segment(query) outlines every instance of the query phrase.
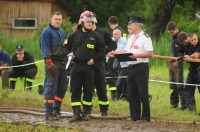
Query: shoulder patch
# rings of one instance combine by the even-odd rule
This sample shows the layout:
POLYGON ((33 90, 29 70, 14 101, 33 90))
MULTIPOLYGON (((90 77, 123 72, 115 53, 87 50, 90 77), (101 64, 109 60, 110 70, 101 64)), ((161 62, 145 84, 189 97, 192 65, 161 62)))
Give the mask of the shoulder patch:
POLYGON ((145 35, 148 39, 150 36, 148 34, 144 33, 142 34, 145 35))
POLYGON ((68 43, 67 39, 64 41, 64 45, 68 43))

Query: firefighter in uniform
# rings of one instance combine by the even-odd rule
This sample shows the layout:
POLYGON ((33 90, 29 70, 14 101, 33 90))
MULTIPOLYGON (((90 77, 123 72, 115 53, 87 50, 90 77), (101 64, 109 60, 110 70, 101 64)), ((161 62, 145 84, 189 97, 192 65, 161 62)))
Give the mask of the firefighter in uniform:
POLYGON ((66 34, 63 29, 60 28, 60 27, 62 20, 62 14, 59 12, 54 12, 52 15, 50 25, 45 28, 42 33, 40 37, 40 49, 44 59, 45 65, 45 70, 44 91, 44 107, 46 111, 46 119, 49 120, 57 120, 60 115, 60 111, 61 105, 67 89, 67 73, 66 75, 65 65, 66 55, 63 50, 63 45, 66 41, 66 34))
POLYGON ((136 58, 136 61, 128 61, 127 63, 129 64, 128 69, 128 92, 129 100, 130 116, 132 121, 142 120, 143 121, 150 121, 150 107, 148 93, 148 88, 149 70, 149 66, 148 62, 149 62, 148 58, 152 56, 153 52, 152 40, 151 40, 150 36, 143 32, 143 20, 139 17, 135 17, 135 16, 130 18, 130 22, 129 23, 131 34, 132 34, 128 40, 127 44, 124 50, 120 51, 111 52, 110 55, 111 57, 119 53, 123 54, 126 53, 130 53, 134 54, 128 57, 135 60, 136 58))
MULTIPOLYGON (((25 77, 25 88, 26 86, 28 87, 27 90, 31 90, 32 89, 31 85, 32 86, 33 79, 37 73, 37 68, 35 64, 32 64, 30 65, 18 67, 14 67, 10 73, 9 75, 10 89, 14 90, 15 88, 16 80, 17 82, 17 77, 25 77)), ((23 65, 26 64, 33 63, 34 61, 34 57, 28 52, 26 52, 23 46, 24 45, 17 45, 16 48, 16 52, 14 56, 12 57, 11 62, 11 66, 23 65)))
MULTIPOLYGON (((188 35, 184 32, 180 32, 177 37, 178 41, 185 47, 181 49, 183 50, 179 50, 184 54, 184 58, 192 58, 199 59, 200 47, 199 39, 195 33, 192 33, 188 35)), ((188 110, 192 111, 196 111, 195 93, 196 86, 186 85, 185 87, 186 103, 185 105, 187 106, 188 110)), ((186 84, 199 84, 199 79, 198 75, 199 71, 199 63, 197 62, 189 62, 190 66, 188 69, 189 70, 186 81, 186 84)), ((198 89, 200 88, 198 85, 198 89)))
MULTIPOLYGON (((95 68, 95 72, 94 81, 96 87, 98 98, 100 109, 101 116, 107 116, 107 112, 109 104, 109 103, 106 92, 106 68, 105 63, 106 65, 106 59, 100 61, 95 64, 94 63, 95 68)), ((92 30, 98 33, 104 42, 105 43, 105 47, 104 48, 106 52, 105 53, 105 57, 108 52, 109 52, 116 49, 116 42, 114 41, 113 40, 110 34, 110 33, 103 29, 96 26, 97 21, 96 19, 96 15, 97 14, 93 13, 95 18, 95 23, 94 21, 92 30)))
MULTIPOLYGON (((185 90, 184 85, 178 84, 170 84, 170 89, 172 89, 173 90, 170 96, 170 100, 171 108, 178 108, 178 105, 180 99, 181 106, 180 109, 182 110, 186 109, 185 94, 185 90)), ((181 54, 181 50, 183 46, 178 42, 177 37, 178 33, 180 33, 180 30, 179 30, 174 22, 169 22, 167 26, 167 29, 169 33, 172 37, 171 44, 171 51, 170 56, 176 57, 184 55, 183 54, 182 52, 181 54)), ((171 82, 182 83, 184 82, 183 75, 183 70, 184 68, 183 61, 181 61, 178 63, 175 61, 169 60, 169 81, 171 82)))
POLYGON ((104 44, 100 37, 98 33, 92 31, 92 25, 95 21, 95 19, 92 12, 88 11, 86 11, 81 14, 78 24, 78 26, 77 31, 73 32, 68 38, 68 42, 65 46, 65 47, 68 52, 72 52, 75 57, 73 67, 72 66, 70 77, 71 75, 71 83, 70 81, 72 94, 71 97, 71 104, 73 111, 74 115, 73 116, 70 120, 70 122, 81 120, 81 119, 85 121, 89 120, 88 112, 89 113, 90 112, 92 105, 92 97, 94 82, 94 74, 95 68, 94 64, 99 63, 97 62, 102 61, 105 59, 104 44), (83 107, 82 118, 81 116, 81 105, 83 105, 83 107), (82 94, 82 90, 83 92, 83 97, 82 94))

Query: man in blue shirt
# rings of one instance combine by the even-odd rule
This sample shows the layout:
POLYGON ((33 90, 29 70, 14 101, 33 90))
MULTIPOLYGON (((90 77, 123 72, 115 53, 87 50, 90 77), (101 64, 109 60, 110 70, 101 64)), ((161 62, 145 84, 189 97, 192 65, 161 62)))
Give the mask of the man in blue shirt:
POLYGON ((9 80, 8 82, 9 78, 9 71, 11 71, 7 68, 6 67, 10 65, 10 59, 11 61, 9 54, 5 51, 2 49, 2 45, 0 43, 0 74, 2 77, 2 88, 4 89, 9 87, 9 80))
MULTIPOLYGON (((118 69, 118 75, 119 77, 116 82, 117 94, 117 99, 123 99, 128 100, 127 91, 127 79, 125 78, 119 78, 122 76, 127 76, 127 72, 128 64, 127 62, 120 62, 120 64, 116 58, 115 60, 114 67, 117 67, 118 69)), ((117 43, 117 47, 116 51, 121 50, 122 50, 126 47, 127 41, 123 36, 122 38, 121 31, 119 29, 115 29, 113 32, 113 37, 117 43)))

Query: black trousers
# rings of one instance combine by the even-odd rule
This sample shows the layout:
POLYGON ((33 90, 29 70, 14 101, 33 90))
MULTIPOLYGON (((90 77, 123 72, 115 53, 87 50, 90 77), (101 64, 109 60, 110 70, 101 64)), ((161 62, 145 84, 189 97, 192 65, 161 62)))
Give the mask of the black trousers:
POLYGON ((81 102, 83 104, 83 108, 88 110, 91 109, 92 103, 92 97, 94 82, 94 66, 90 66, 85 63, 75 63, 71 70, 71 93, 72 91, 71 97, 71 101, 72 107, 75 106, 80 106, 81 102), (82 90, 83 92, 83 97, 82 94, 82 90), (81 98, 82 96, 82 100, 81 98))
POLYGON ((106 72, 105 63, 103 62, 101 63, 99 63, 95 65, 94 81, 94 82, 97 92, 99 103, 100 108, 101 112, 109 110, 108 109, 109 104, 106 92, 106 72))
POLYGON ((150 119, 150 108, 148 94, 148 86, 149 72, 149 68, 148 63, 140 63, 138 64, 137 64, 129 66, 128 71, 128 92, 129 98, 130 114, 131 118, 133 121, 140 120, 140 119, 149 121, 150 119), (141 108, 141 104, 142 106, 142 111, 141 108))

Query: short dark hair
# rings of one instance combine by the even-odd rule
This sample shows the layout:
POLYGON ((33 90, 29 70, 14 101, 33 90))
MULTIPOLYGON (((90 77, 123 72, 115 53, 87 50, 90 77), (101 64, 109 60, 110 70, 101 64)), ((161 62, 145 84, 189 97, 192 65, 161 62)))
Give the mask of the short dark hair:
POLYGON ((177 27, 175 23, 176 22, 169 22, 167 25, 167 29, 168 31, 173 30, 175 30, 177 27))
POLYGON ((52 16, 57 15, 62 15, 62 13, 58 11, 56 11, 52 13, 52 16))
POLYGON ((186 32, 180 32, 179 34, 178 32, 177 39, 179 43, 183 43, 187 38, 188 36, 186 32))
POLYGON ((108 20, 108 23, 113 24, 118 24, 118 18, 115 16, 110 16, 108 20))

